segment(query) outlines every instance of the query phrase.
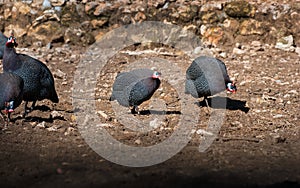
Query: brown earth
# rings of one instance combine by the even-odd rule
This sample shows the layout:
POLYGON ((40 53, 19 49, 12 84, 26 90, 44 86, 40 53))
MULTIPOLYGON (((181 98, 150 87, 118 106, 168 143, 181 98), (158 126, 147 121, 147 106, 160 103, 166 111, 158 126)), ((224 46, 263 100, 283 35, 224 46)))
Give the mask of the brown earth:
MULTIPOLYGON (((203 135, 194 133, 191 140, 185 148, 169 160, 153 166, 139 168, 127 167, 115 164, 101 157, 89 147, 79 132, 75 114, 76 109, 72 104, 72 93, 75 70, 86 49, 70 45, 56 44, 52 49, 31 47, 17 49, 23 53, 34 55, 47 64, 54 74, 60 101, 57 105, 46 100, 38 102, 37 109, 31 112, 24 120, 21 116, 23 103, 12 116, 14 120, 7 128, 0 131, 0 187, 164 187, 300 187, 300 179, 299 94, 300 88, 299 77, 299 57, 297 53, 280 50, 262 42, 259 48, 250 44, 260 38, 256 35, 241 38, 243 54, 232 54, 233 46, 223 46, 221 51, 229 54, 224 56, 216 50, 212 54, 223 60, 228 67, 229 75, 237 81, 238 90, 237 94, 228 94, 226 114, 226 118, 214 142, 205 152, 198 152, 198 146, 203 140, 203 135), (54 111, 60 114, 55 116, 54 111)), ((149 146, 154 145, 168 138, 177 127, 181 109, 180 98, 174 89, 169 85, 167 81, 163 81, 161 90, 157 91, 153 98, 163 99, 167 104, 167 111, 176 113, 167 113, 163 122, 162 129, 156 129, 146 133, 136 133, 127 129, 116 120, 116 116, 109 101, 110 89, 115 75, 133 62, 159 57, 174 63, 184 71, 191 61, 188 57, 167 46, 160 45, 146 46, 137 45, 128 47, 124 50, 133 52, 150 50, 154 52, 139 55, 120 52, 110 60, 98 80, 96 95, 96 106, 102 123, 113 125, 104 128, 116 139, 130 145, 141 146, 149 146)), ((210 115, 207 107, 196 103, 191 109, 200 109, 199 120, 195 129, 205 129, 210 115)), ((132 118, 144 119, 151 118, 154 114, 148 114, 146 110, 151 107, 146 103, 141 108, 145 114, 133 116, 132 118)))

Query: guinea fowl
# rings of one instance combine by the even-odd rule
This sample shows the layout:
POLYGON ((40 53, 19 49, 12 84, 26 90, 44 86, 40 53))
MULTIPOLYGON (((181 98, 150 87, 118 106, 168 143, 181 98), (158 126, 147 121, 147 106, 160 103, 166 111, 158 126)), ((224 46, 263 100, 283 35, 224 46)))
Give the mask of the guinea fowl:
POLYGON ((4 112, 8 114, 8 115, 7 121, 10 121, 10 115, 14 110, 16 108, 21 104, 22 100, 24 83, 22 78, 12 73, 0 73, 0 110, 4 110, 4 112))
POLYGON ((4 34, 3 36, 3 33, 0 32, 0 59, 4 58, 3 57, 4 49, 6 41, 7 43, 7 38, 4 34))
POLYGON ((5 44, 3 60, 3 68, 4 72, 12 72, 16 74, 21 77, 24 81, 24 88, 23 99, 25 102, 25 108, 24 117, 27 113, 28 108, 27 105, 29 101, 32 101, 32 105, 30 111, 34 108, 37 100, 48 99, 57 104, 59 101, 55 88, 53 76, 50 71, 45 64, 38 60, 29 56, 24 54, 20 54, 16 53, 15 48, 18 45, 14 36, 10 36, 5 44))
POLYGON ((230 80, 229 75, 228 77, 226 66, 221 60, 211 57, 204 56, 200 56, 194 60, 186 72, 186 76, 185 93, 190 94, 195 98, 199 98, 204 97, 207 106, 209 106, 207 101, 207 97, 214 95, 223 91, 226 89, 227 91, 235 93, 237 89, 234 82, 230 80))
POLYGON ((118 74, 114 83, 113 86, 112 96, 111 96, 110 100, 117 100, 119 104, 126 107, 130 107, 132 114, 139 113, 138 106, 145 101, 150 99, 154 93, 159 87, 161 82, 159 81, 160 73, 149 69, 136 69, 129 72, 124 72, 118 74))

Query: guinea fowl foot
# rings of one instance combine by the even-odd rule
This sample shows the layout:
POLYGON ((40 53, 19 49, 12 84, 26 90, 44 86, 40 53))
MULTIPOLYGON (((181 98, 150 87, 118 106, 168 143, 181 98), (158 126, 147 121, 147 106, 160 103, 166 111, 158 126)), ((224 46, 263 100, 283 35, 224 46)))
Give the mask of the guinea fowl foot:
POLYGON ((130 107, 132 108, 130 109, 132 114, 140 114, 138 106, 132 106, 134 107, 130 107))
POLYGON ((33 111, 34 110, 36 101, 33 101, 32 105, 30 106, 32 107, 27 107, 28 103, 28 101, 26 101, 25 104, 25 109, 23 114, 23 118, 25 118, 27 114, 33 111))
POLYGON ((207 113, 210 114, 211 112, 210 105, 209 107, 208 99, 206 98, 204 98, 207 108, 207 113))
POLYGON ((0 117, 4 120, 5 120, 3 116, 3 114, 0 110, 0 117))
POLYGON ((0 110, 0 116, 4 121, 5 123, 3 128, 2 129, 2 130, 6 130, 9 124, 10 120, 10 113, 8 113, 8 116, 6 120, 5 121, 4 115, 0 110))

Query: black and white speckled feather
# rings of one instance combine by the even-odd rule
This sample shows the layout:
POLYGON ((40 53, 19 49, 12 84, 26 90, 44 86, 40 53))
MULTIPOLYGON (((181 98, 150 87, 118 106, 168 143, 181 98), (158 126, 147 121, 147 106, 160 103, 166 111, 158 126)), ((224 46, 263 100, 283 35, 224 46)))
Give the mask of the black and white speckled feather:
POLYGON ((127 107, 135 107, 139 105, 145 101, 150 99, 154 93, 159 87, 160 86, 160 82, 159 78, 153 78, 154 71, 149 69, 135 69, 135 70, 128 72, 119 73, 117 76, 115 81, 113 85, 113 90, 111 98, 111 100, 117 100, 120 105, 127 107))

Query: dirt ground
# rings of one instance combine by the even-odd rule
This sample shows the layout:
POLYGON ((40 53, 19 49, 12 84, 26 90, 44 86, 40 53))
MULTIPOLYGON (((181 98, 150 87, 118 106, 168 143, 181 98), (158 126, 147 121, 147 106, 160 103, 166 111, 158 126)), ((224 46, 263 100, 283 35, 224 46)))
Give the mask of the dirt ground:
MULTIPOLYGON (((234 94, 228 94, 225 120, 216 138, 210 147, 204 152, 198 152, 198 146, 203 138, 203 134, 194 133, 191 140, 183 150, 163 163, 148 167, 134 168, 115 164, 103 158, 90 148, 79 131, 75 113, 76 109, 72 104, 72 94, 75 70, 86 49, 73 46, 63 45, 55 45, 52 49, 31 47, 27 49, 18 47, 19 52, 33 55, 47 64, 55 76, 56 87, 60 100, 59 104, 52 104, 49 100, 39 101, 36 109, 24 119, 21 116, 24 103, 20 106, 12 116, 14 121, 7 128, 0 131, 0 187, 7 187, 161 187, 284 187, 300 187, 300 175, 299 98, 300 76, 299 55, 294 52, 287 52, 262 43, 260 47, 251 45, 252 39, 248 39, 241 48, 245 52, 240 54, 234 54, 231 47, 223 50, 226 54, 213 51, 213 55, 223 60, 228 68, 229 75, 237 82, 238 92, 234 94)), ((161 87, 152 98, 164 100, 167 105, 166 113, 162 123, 162 128, 157 128, 146 133, 137 133, 131 131, 119 122, 109 100, 112 84, 116 74, 132 63, 158 57, 172 62, 184 71, 191 62, 189 58, 165 46, 137 46, 128 47, 111 59, 101 73, 95 93, 97 111, 102 123, 111 126, 104 127, 114 138, 126 144, 136 146, 149 146, 154 145, 170 137, 177 128, 178 122, 182 108, 178 95, 168 82, 163 80, 161 87), (126 53, 141 51, 145 53, 126 53)), ((200 121, 196 124, 195 131, 206 128, 210 116, 208 108, 199 100, 195 99, 195 104, 191 109, 200 110, 199 117, 200 121)), ((153 115, 147 112, 151 105, 147 102, 141 106, 143 114, 131 117, 141 119, 151 119, 153 115)), ((4 122, 0 119, 2 128, 4 122)))

